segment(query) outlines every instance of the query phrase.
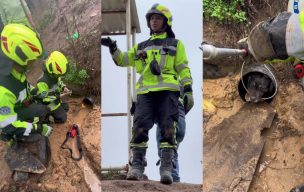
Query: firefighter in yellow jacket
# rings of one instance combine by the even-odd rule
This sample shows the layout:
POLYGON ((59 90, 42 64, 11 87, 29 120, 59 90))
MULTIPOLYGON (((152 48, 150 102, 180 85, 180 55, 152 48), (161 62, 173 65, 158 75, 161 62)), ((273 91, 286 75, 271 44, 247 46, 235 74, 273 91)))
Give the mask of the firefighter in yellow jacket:
POLYGON ((45 136, 49 136, 52 130, 52 127, 41 123, 44 119, 48 111, 46 107, 42 105, 34 103, 31 104, 27 102, 29 97, 29 85, 26 79, 25 73, 29 62, 37 59, 41 56, 43 51, 41 43, 35 32, 34 32, 29 28, 21 24, 7 24, 1 33, 0 67, 0 125, 1 139, 5 141, 10 141, 21 136, 28 136, 32 133, 39 133, 45 136))
POLYGON ((43 72, 42 76, 38 79, 36 87, 31 90, 31 94, 35 96, 33 97, 49 107, 50 112, 48 116, 51 122, 53 121, 56 123, 62 123, 66 122, 67 118, 67 110, 68 108, 67 103, 62 103, 60 98, 60 94, 66 89, 61 79, 62 76, 66 74, 68 65, 68 61, 66 57, 62 53, 58 51, 53 51, 46 60, 45 64, 43 66, 43 72))
POLYGON ((133 180, 140 180, 143 174, 145 165, 145 157, 147 146, 148 132, 156 122, 159 125, 161 134, 160 145, 161 152, 160 179, 161 183, 168 184, 172 184, 173 155, 177 145, 175 137, 176 125, 179 116, 178 107, 178 100, 180 92, 179 81, 180 80, 184 90, 184 104, 186 112, 193 107, 192 84, 192 79, 184 46, 182 42, 176 39, 172 29, 172 16, 170 12, 166 7, 159 4, 155 4, 146 15, 147 24, 150 29, 150 38, 147 40, 138 44, 126 53, 117 48, 116 42, 108 38, 103 38, 101 42, 103 46, 108 46, 111 54, 116 65, 123 67, 133 66, 140 77, 136 85, 137 100, 132 131, 132 138, 130 144, 132 153, 132 157, 130 161, 131 166, 126 179, 133 180))

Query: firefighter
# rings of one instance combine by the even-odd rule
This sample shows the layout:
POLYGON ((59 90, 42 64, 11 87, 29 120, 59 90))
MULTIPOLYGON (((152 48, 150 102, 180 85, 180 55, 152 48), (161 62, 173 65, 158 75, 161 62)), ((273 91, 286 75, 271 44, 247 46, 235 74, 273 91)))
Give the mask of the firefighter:
POLYGON ((299 14, 288 12, 283 12, 268 20, 261 22, 254 27, 251 31, 247 39, 249 52, 254 56, 257 61, 262 62, 270 63, 277 62, 293 62, 293 66, 296 77, 301 80, 301 85, 303 88, 304 82, 304 56, 303 52, 304 48, 304 44, 299 42, 304 42, 304 12, 300 12, 299 14))
POLYGON ((29 95, 29 85, 27 81, 25 72, 30 61, 36 60, 42 55, 43 51, 42 45, 36 33, 29 28, 21 24, 7 24, 4 28, 1 33, 0 68, 0 125, 1 139, 9 142, 19 137, 28 136, 33 133, 38 133, 45 136, 50 136, 52 129, 49 125, 41 123, 44 119, 48 111, 47 107, 34 103, 30 104, 28 101, 29 95))
POLYGON ((175 39, 175 35, 172 29, 172 16, 169 10, 164 6, 156 3, 146 14, 147 24, 150 30, 150 37, 149 39, 134 46, 130 51, 124 52, 117 48, 116 42, 109 38, 102 38, 101 44, 108 47, 114 61, 117 66, 124 67, 133 66, 140 75, 136 85, 136 89, 137 99, 132 131, 132 138, 130 143, 132 154, 130 161, 130 168, 127 175, 127 180, 139 180, 143 177, 144 168, 146 164, 145 159, 148 137, 148 132, 156 122, 159 126, 161 135, 160 144, 160 182, 164 184, 172 184, 172 180, 173 158, 177 145, 175 137, 176 127, 179 115, 178 108, 178 99, 180 94, 179 81, 180 79, 185 93, 183 98, 185 105, 185 109, 188 110, 192 108, 194 103, 192 92, 192 79, 188 65, 188 61, 183 43, 179 40, 175 39))
POLYGON ((65 86, 61 79, 62 76, 66 74, 68 65, 68 61, 66 57, 62 53, 58 51, 53 51, 46 60, 43 66, 43 73, 37 82, 36 88, 32 89, 31 93, 37 101, 39 101, 46 105, 50 111, 48 118, 50 122, 61 123, 66 122, 67 118, 67 113, 68 107, 67 103, 62 103, 60 98, 60 94, 64 91, 65 93, 69 91, 65 86))

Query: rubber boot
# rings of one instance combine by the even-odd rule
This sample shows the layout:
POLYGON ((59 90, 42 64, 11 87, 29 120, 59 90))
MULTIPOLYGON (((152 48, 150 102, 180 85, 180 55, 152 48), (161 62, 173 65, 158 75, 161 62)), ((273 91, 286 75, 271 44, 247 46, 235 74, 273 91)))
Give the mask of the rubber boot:
POLYGON ((145 154, 146 156, 146 149, 144 148, 133 148, 131 149, 132 153, 132 157, 129 163, 130 165, 130 167, 127 176, 127 180, 139 180, 143 179, 143 176, 144 168, 146 165, 145 154))
POLYGON ((173 180, 172 175, 173 165, 174 149, 161 149, 161 158, 160 163, 161 161, 160 170, 160 178, 161 176, 160 182, 164 184, 172 184, 173 180))

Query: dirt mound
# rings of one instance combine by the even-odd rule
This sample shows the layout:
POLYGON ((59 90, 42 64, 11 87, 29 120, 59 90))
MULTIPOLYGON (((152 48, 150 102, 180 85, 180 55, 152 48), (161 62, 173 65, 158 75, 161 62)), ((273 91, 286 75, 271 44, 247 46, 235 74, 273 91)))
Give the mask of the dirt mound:
MULTIPOLYGON (((39 33, 45 50, 49 53, 55 50, 58 50, 64 53, 69 59, 69 63, 76 63, 78 67, 88 70, 90 77, 85 85, 85 89, 79 89, 82 91, 82 95, 100 95, 101 80, 100 75, 101 74, 100 43, 97 39, 100 39, 101 23, 101 1, 97 0, 82 0, 78 1, 68 0, 43 0, 41 4, 34 0, 27 0, 28 6, 32 13, 34 22, 39 33)), ((33 70, 41 70, 39 67, 33 70)))
MULTIPOLYGON (((303 136, 303 108, 301 104, 304 98, 304 92, 299 84, 298 80, 293 77, 291 64, 275 64, 273 65, 277 73, 277 77, 279 82, 279 88, 275 98, 270 104, 276 111, 276 116, 270 128, 261 133, 265 139, 264 147, 256 168, 254 176, 249 189, 250 192, 264 192, 268 191, 285 192, 297 185, 304 183, 303 170, 304 149, 303 136)), ((237 89, 237 85, 239 78, 239 72, 219 79, 206 79, 203 81, 204 89, 203 96, 206 103, 204 110, 204 131, 205 137, 215 127, 223 121, 223 119, 228 118, 237 113, 244 103, 238 95, 237 89)), ((224 47, 236 48, 236 40, 243 38, 256 23, 274 16, 278 13, 287 9, 286 1, 277 1, 271 0, 269 1, 251 1, 259 14, 253 14, 250 21, 251 22, 241 34, 239 31, 241 27, 234 28, 232 27, 228 28, 224 25, 217 24, 211 21, 204 21, 204 39, 220 44, 224 47), (225 38, 221 34, 226 34, 225 38)), ((233 62, 227 58, 224 64, 233 62)), ((240 71, 240 65, 234 64, 238 69, 240 71)))
POLYGON ((198 185, 182 183, 174 183, 171 185, 166 185, 159 183, 161 182, 153 181, 136 181, 116 180, 107 180, 101 182, 103 192, 181 192, 179 191, 188 192, 197 192, 202 190, 202 185, 198 185))
MULTIPOLYGON (((0 187, 0 191, 60 191, 64 192, 73 191, 94 191, 93 181, 98 184, 100 177, 101 148, 100 143, 101 127, 100 118, 101 114, 99 105, 92 108, 84 106, 81 98, 69 98, 68 101, 70 108, 68 115, 68 122, 60 125, 53 125, 53 132, 49 139, 51 144, 52 157, 49 165, 44 173, 40 175, 30 175, 30 180, 16 184, 11 177, 12 173, 8 168, 3 158, 7 147, 5 143, 1 142, 0 147, 1 154, 0 161, 0 165, 1 173, 0 177, 1 181, 0 187), (71 160, 69 151, 61 149, 60 147, 71 124, 76 124, 80 127, 81 141, 84 152, 83 160, 79 161, 71 160)), ((72 139, 66 144, 71 147, 76 154, 72 154, 77 157, 76 139, 72 139)))

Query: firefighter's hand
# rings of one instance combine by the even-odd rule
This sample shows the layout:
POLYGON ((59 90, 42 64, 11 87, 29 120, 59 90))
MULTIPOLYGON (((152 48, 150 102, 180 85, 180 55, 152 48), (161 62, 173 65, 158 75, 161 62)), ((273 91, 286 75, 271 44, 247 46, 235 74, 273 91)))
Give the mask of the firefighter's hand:
POLYGON ((109 47, 110 51, 111 55, 112 54, 117 50, 117 46, 116 41, 114 41, 109 37, 105 38, 101 38, 101 45, 108 47, 109 47))
POLYGON ((50 126, 46 124, 35 124, 35 127, 38 133, 40 133, 42 135, 47 137, 50 136, 51 133, 53 128, 50 126))
POLYGON ((68 93, 73 92, 65 86, 63 89, 63 93, 68 93))
POLYGON ((185 112, 186 114, 191 110, 194 105, 194 100, 192 92, 185 92, 183 97, 183 101, 185 112))

